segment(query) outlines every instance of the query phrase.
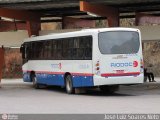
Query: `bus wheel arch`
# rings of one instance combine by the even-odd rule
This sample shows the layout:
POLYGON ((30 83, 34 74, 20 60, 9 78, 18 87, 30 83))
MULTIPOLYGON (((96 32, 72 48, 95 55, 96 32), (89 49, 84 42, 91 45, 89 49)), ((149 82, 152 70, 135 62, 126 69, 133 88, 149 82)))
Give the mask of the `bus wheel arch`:
POLYGON ((36 72, 32 71, 31 70, 30 75, 31 82, 33 82, 32 77, 35 76, 35 73, 36 72))
POLYGON ((74 94, 75 92, 75 88, 73 87, 73 83, 72 76, 68 71, 66 74, 65 72, 64 78, 65 82, 66 92, 69 94, 74 94))
POLYGON ((31 71, 30 76, 31 82, 33 82, 33 87, 37 89, 39 88, 39 83, 38 85, 36 75, 34 71, 31 71))

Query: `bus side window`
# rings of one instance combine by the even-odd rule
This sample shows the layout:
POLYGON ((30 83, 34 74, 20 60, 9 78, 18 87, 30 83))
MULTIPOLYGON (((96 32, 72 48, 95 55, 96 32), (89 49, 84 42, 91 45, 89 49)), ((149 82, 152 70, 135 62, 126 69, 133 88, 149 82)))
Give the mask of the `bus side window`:
POLYGON ((68 59, 73 59, 73 52, 74 48, 73 50, 74 44, 74 38, 70 38, 69 40, 68 47, 68 54, 67 52, 68 56, 68 59))
POLYGON ((57 43, 58 45, 57 41, 59 40, 53 40, 52 43, 52 58, 53 60, 57 59, 57 48, 58 47, 57 43))
POLYGON ((58 39, 60 40, 55 41, 57 42, 56 47, 57 48, 56 51, 56 59, 61 60, 62 58, 62 40, 58 39))
POLYGON ((90 48, 86 48, 85 51, 85 59, 90 59, 88 60, 92 59, 92 49, 90 48))
POLYGON ((78 55, 79 59, 85 59, 85 48, 84 50, 85 46, 85 37, 79 37, 79 44, 78 55))
POLYGON ((36 59, 42 59, 43 57, 43 42, 39 41, 41 42, 37 42, 36 45, 36 59))
POLYGON ((78 51, 78 59, 80 60, 84 59, 85 55, 84 48, 79 48, 78 51))
POLYGON ((49 41, 45 41, 44 50, 44 58, 47 59, 51 59, 52 45, 52 41, 51 40, 49 41))
POLYGON ((26 57, 29 61, 31 59, 32 55, 32 44, 30 43, 27 44, 26 53, 26 57))
POLYGON ((63 38, 63 53, 62 53, 64 61, 65 60, 67 60, 69 56, 68 55, 68 49, 69 45, 68 40, 66 37, 64 40, 63 38))
POLYGON ((90 36, 86 37, 85 36, 86 41, 85 48, 85 59, 87 59, 91 60, 92 58, 92 37, 90 36))
POLYGON ((77 37, 73 38, 75 40, 73 41, 74 43, 72 51, 72 59, 77 60, 75 59, 79 59, 78 53, 79 45, 79 39, 80 38, 77 37))
POLYGON ((35 46, 36 48, 36 43, 34 42, 32 42, 32 47, 31 52, 32 50, 31 55, 32 53, 31 58, 31 59, 35 59, 36 55, 36 51, 35 46))

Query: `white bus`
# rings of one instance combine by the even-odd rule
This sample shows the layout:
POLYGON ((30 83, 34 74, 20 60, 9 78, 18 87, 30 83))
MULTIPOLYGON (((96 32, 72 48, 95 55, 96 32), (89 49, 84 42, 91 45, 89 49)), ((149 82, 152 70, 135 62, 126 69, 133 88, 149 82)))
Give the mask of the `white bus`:
POLYGON ((25 40, 21 47, 21 49, 23 60, 23 67, 22 65, 23 73, 23 78, 25 82, 33 82, 34 87, 37 88, 41 85, 51 85, 62 86, 66 88, 67 93, 71 94, 75 92, 75 88, 98 87, 103 91, 112 92, 118 90, 119 85, 123 85, 136 84, 143 83, 143 65, 142 48, 140 31, 138 29, 128 28, 102 28, 100 29, 89 29, 73 32, 54 34, 36 37, 29 38, 25 40))

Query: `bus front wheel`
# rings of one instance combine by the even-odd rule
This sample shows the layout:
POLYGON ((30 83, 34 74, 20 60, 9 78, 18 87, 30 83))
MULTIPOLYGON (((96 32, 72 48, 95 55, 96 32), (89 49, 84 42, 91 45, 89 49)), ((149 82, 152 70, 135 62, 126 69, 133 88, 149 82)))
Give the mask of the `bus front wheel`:
POLYGON ((65 78, 66 86, 66 92, 69 94, 74 94, 75 92, 75 88, 73 86, 72 79, 71 75, 67 75, 65 78))
POLYGON ((37 79, 35 74, 32 74, 31 77, 31 79, 33 83, 33 87, 37 89, 39 88, 39 84, 37 83, 37 79))

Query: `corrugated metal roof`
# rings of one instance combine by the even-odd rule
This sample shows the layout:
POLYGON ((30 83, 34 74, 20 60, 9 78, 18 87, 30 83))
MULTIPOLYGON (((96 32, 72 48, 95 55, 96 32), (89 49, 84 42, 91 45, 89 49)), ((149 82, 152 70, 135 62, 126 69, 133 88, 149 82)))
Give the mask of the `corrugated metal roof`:
POLYGON ((0 0, 0 3, 18 3, 31 2, 38 2, 49 1, 53 1, 51 0, 0 0))
MULTIPOLYGON (((42 13, 42 17, 55 17, 70 16, 87 15, 87 13, 79 11, 79 1, 81 0, 0 0, 0 7, 15 9, 26 10, 42 13)), ((84 0, 93 4, 97 4, 97 3, 110 6, 115 7, 119 9, 120 13, 129 13, 133 14, 135 12, 146 12, 146 10, 149 14, 160 15, 160 0, 84 0)))

